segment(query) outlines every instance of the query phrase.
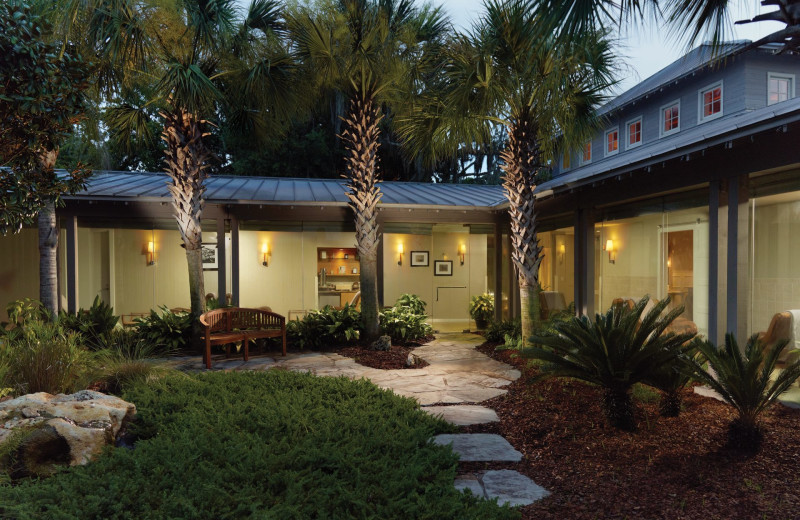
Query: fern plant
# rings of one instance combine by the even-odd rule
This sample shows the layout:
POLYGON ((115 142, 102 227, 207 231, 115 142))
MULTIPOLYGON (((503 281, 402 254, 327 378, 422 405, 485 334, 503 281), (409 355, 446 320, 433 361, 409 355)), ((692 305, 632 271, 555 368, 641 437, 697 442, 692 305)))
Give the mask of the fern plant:
POLYGON ((672 364, 685 348, 684 344, 692 338, 693 334, 664 333, 668 326, 684 309, 678 308, 663 315, 670 299, 664 300, 643 316, 648 300, 646 296, 630 310, 619 306, 613 307, 604 315, 597 314, 595 321, 583 316, 553 323, 551 331, 547 334, 530 338, 535 345, 524 350, 524 355, 544 362, 541 377, 570 377, 598 385, 604 389, 602 404, 607 419, 612 426, 629 431, 635 429, 634 413, 630 393, 631 387, 636 383, 645 381, 662 366, 672 364))
POLYGON ((757 333, 749 338, 744 349, 740 349, 733 334, 726 334, 724 348, 718 348, 709 342, 698 343, 698 348, 706 357, 713 372, 705 370, 699 363, 693 362, 696 376, 718 393, 726 403, 734 407, 739 416, 729 425, 728 438, 729 447, 749 451, 758 451, 763 440, 763 432, 758 421, 759 415, 800 377, 800 360, 788 365, 772 380, 773 373, 780 355, 787 345, 789 341, 781 341, 766 353, 757 333))

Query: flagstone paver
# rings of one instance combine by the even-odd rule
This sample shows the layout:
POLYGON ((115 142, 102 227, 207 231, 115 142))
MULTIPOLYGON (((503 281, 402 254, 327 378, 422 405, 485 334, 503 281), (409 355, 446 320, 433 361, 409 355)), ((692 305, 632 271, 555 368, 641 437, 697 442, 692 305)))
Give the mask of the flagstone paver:
POLYGON ((458 454, 461 461, 502 461, 517 462, 522 459, 522 454, 518 451, 505 439, 501 436, 496 434, 475 433, 473 434, 442 434, 434 436, 434 443, 441 445, 451 445, 454 452, 458 454))
POLYGON ((455 425, 462 426, 477 424, 482 424, 500 421, 494 409, 477 405, 455 405, 453 406, 426 406, 421 409, 432 415, 440 417, 450 423, 455 425))
POLYGON ((527 505, 550 495, 549 491, 538 485, 532 480, 516 471, 504 469, 505 470, 493 470, 471 474, 462 475, 457 478, 454 484, 457 489, 462 490, 469 489, 473 495, 489 499, 497 498, 500 505, 522 506, 527 505))

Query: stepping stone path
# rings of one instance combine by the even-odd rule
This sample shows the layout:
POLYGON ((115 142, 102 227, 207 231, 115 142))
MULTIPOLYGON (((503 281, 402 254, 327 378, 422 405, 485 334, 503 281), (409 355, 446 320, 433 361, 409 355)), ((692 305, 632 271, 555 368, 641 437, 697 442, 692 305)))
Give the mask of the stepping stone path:
MULTIPOLYGON (((213 370, 229 371, 248 370, 265 370, 276 367, 297 371, 308 371, 320 376, 344 376, 354 379, 367 378, 381 388, 390 389, 396 394, 416 399, 425 411, 458 426, 489 423, 499 421, 495 410, 476 404, 507 393, 504 387, 520 377, 521 373, 509 365, 492 359, 475 349, 484 339, 474 334, 442 334, 428 344, 414 349, 414 354, 430 364, 420 369, 380 370, 360 365, 353 359, 333 353, 291 353, 284 357, 258 356, 254 354, 246 364, 241 358, 214 360, 213 370)), ((526 505, 547 496, 548 492, 523 475, 515 471, 503 469, 458 476, 454 484, 459 489, 468 489, 477 496, 489 499, 498 498, 499 504, 526 505)), ((463 461, 484 461, 519 462, 523 456, 498 434, 440 434, 433 439, 436 444, 450 445, 463 461)), ((199 355, 171 359, 170 364, 180 370, 201 371, 205 368, 199 355)))

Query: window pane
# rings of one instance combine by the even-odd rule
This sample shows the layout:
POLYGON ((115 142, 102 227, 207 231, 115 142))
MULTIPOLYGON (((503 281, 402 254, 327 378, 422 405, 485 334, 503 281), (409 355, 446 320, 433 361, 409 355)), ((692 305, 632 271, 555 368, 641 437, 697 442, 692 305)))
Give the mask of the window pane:
POLYGON ((629 137, 629 144, 635 144, 641 141, 641 121, 637 121, 629 125, 629 131, 628 129, 629 137))

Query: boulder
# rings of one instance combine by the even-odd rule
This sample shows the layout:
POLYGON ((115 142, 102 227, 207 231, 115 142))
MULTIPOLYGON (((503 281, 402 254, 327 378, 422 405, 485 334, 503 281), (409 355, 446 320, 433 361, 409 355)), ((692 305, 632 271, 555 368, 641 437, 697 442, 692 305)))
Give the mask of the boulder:
POLYGON ((0 403, 0 446, 5 442, 13 442, 19 445, 13 450, 15 454, 13 467, 7 469, 14 479, 27 476, 43 476, 53 473, 59 466, 86 464, 101 452, 104 446, 114 444, 122 428, 134 415, 136 410, 134 405, 116 397, 88 390, 84 390, 68 395, 61 394, 55 395, 42 392, 23 396, 0 403))
POLYGON ((389 351, 391 348, 391 337, 387 335, 381 336, 371 344, 371 349, 379 351, 389 351))

